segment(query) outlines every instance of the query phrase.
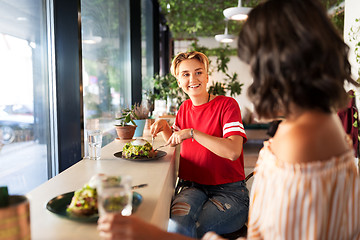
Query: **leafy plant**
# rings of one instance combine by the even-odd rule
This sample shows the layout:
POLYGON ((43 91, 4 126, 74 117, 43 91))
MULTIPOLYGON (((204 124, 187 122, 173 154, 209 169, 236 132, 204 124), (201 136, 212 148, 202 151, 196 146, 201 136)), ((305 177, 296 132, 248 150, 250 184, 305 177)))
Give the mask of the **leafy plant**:
POLYGON ((229 91, 230 96, 235 97, 233 96, 240 95, 241 93, 243 84, 238 82, 237 79, 237 73, 233 73, 233 75, 230 75, 226 73, 226 77, 228 78, 224 78, 224 82, 214 82, 213 85, 211 85, 208 92, 213 94, 216 95, 226 95, 229 91))
POLYGON ((176 99, 178 105, 180 105, 184 100, 188 98, 186 94, 179 88, 177 81, 177 79, 169 73, 161 77, 158 73, 153 77, 154 85, 154 91, 153 93, 149 92, 146 94, 150 97, 149 98, 161 100, 176 99))
MULTIPOLYGON (((214 0, 210 1, 200 0, 159 0, 159 4, 161 8, 161 12, 165 17, 174 38, 200 37, 213 36, 224 32, 224 25, 218 23, 223 23, 224 17, 223 10, 230 7, 236 7, 239 2, 236 0, 214 0)), ((231 21, 228 26, 229 32, 232 33, 237 33, 241 30, 242 23, 231 21)), ((243 6, 253 7, 258 4, 261 0, 243 0, 243 6)))
POLYGON ((135 112, 135 107, 134 105, 130 108, 125 108, 121 110, 120 117, 118 117, 115 119, 120 121, 120 123, 115 125, 120 126, 122 126, 131 125, 129 124, 131 121, 132 125, 136 125, 134 121, 132 120, 137 119, 138 119, 138 117, 135 112))
POLYGON ((140 104, 136 103, 134 106, 134 115, 138 117, 135 119, 147 119, 149 117, 149 113, 150 111, 148 107, 142 104, 140 104))
MULTIPOLYGON (((217 34, 222 34, 224 31, 223 23, 224 19, 223 10, 231 7, 235 7, 239 4, 237 0, 214 0, 210 1, 200 0, 158 0, 163 15, 165 16, 167 23, 174 38, 210 37, 213 37, 217 34)), ((229 21, 228 26, 229 33, 236 34, 239 32, 242 26, 243 22, 233 21, 229 21)), ((320 0, 324 6, 328 9, 335 5, 336 5, 345 0, 320 0)), ((242 0, 242 6, 247 7, 256 7, 262 0, 242 0)), ((343 22, 343 15, 334 15, 334 22, 337 27, 343 28, 341 21, 343 22)))

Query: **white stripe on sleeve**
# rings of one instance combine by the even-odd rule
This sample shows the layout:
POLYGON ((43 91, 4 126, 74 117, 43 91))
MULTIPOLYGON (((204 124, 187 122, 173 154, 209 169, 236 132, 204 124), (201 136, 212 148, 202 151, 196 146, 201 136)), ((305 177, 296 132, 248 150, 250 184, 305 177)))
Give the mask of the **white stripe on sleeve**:
POLYGON ((223 128, 225 131, 225 129, 230 127, 237 126, 241 127, 243 130, 244 128, 243 124, 238 121, 239 122, 234 122, 226 123, 223 128))
POLYGON ((228 128, 223 131, 223 136, 228 133, 231 132, 238 132, 238 131, 244 134, 245 134, 245 130, 239 127, 231 127, 233 128, 228 128))
POLYGON ((223 136, 228 133, 231 132, 240 132, 244 134, 246 134, 244 128, 243 124, 238 121, 236 122, 234 122, 226 123, 223 128, 223 136))

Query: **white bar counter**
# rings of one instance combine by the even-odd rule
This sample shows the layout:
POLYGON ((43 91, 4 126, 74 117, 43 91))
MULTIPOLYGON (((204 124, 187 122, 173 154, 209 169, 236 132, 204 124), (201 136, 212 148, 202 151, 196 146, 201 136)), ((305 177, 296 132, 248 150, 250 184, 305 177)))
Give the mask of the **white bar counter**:
MULTIPOLYGON (((64 171, 38 187, 26 195, 30 201, 31 231, 32 240, 40 240, 91 239, 99 239, 96 223, 86 223, 78 222, 61 217, 47 210, 46 205, 49 200, 61 194, 80 189, 94 175, 98 173, 128 175, 132 176, 133 181, 132 185, 144 184, 145 182, 149 186, 134 190, 143 196, 143 200, 141 204, 134 215, 165 230, 168 224, 170 204, 174 189, 176 177, 175 172, 175 159, 176 155, 174 147, 167 147, 160 149, 167 152, 167 155, 157 160, 145 161, 137 161, 127 160, 115 157, 113 154, 122 150, 123 145, 128 141, 115 140, 102 148, 101 160, 93 161, 95 160, 84 159, 64 171)), ((160 135, 154 142, 154 149, 164 143, 160 135)))

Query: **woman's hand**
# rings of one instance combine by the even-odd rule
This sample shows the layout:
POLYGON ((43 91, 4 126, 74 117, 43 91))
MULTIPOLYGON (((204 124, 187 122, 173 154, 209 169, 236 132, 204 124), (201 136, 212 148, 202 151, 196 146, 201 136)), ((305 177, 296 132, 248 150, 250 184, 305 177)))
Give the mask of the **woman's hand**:
POLYGON ((225 239, 218 235, 214 232, 208 232, 200 239, 203 240, 225 240, 225 239))
POLYGON ((173 132, 171 136, 168 141, 172 146, 177 145, 181 143, 186 139, 191 138, 191 129, 183 129, 185 130, 180 130, 173 132))
POLYGON ((107 214, 104 216, 99 218, 98 222, 98 226, 97 228, 99 232, 101 239, 106 240, 114 240, 116 239, 123 240, 152 239, 162 239, 158 236, 165 233, 158 228, 143 221, 138 218, 133 216, 129 216, 125 217, 120 214, 107 214))
POLYGON ((150 126, 150 134, 154 137, 156 137, 158 133, 162 132, 163 133, 163 137, 165 141, 168 141, 172 133, 171 127, 169 126, 168 122, 164 119, 159 119, 150 126))
POLYGON ((99 234, 102 240, 141 240, 145 239, 152 240, 189 240, 191 239, 182 235, 169 233, 162 230, 150 224, 145 222, 138 218, 134 216, 123 216, 120 214, 107 214, 99 218, 98 223, 98 228, 99 234))

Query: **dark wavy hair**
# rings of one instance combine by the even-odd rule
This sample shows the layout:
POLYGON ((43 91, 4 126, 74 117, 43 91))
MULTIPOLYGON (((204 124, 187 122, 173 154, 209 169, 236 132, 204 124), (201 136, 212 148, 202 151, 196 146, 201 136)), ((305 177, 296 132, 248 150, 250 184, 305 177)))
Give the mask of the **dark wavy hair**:
POLYGON ((294 104, 305 109, 315 109, 325 112, 332 112, 345 106, 349 99, 344 87, 344 79, 358 86, 351 76, 351 67, 348 61, 348 48, 329 19, 323 6, 316 0, 269 0, 260 4, 252 10, 239 35, 238 42, 238 57, 250 65, 254 81, 248 90, 248 96, 253 103, 259 117, 271 119, 282 115, 286 117, 290 112, 290 105, 294 104))

